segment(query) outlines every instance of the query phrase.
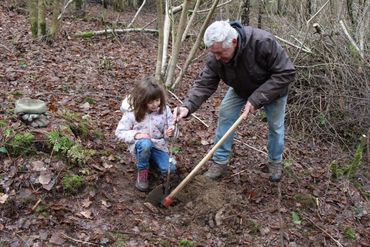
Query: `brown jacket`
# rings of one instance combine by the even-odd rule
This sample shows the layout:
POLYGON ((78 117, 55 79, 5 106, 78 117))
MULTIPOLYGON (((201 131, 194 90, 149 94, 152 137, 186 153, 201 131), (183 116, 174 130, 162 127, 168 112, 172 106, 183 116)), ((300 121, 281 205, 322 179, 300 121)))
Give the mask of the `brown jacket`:
POLYGON ((207 100, 216 90, 221 79, 228 85, 233 88, 239 96, 250 101, 253 106, 259 108, 267 104, 280 97, 287 95, 289 84, 295 79, 295 70, 293 64, 287 54, 276 40, 273 35, 260 29, 249 27, 243 27, 239 22, 232 22, 231 24, 239 33, 237 49, 233 58, 230 62, 226 63, 216 60, 213 54, 209 54, 208 60, 206 65, 195 81, 193 86, 183 104, 183 105, 189 109, 189 114, 197 110, 203 102, 207 100))

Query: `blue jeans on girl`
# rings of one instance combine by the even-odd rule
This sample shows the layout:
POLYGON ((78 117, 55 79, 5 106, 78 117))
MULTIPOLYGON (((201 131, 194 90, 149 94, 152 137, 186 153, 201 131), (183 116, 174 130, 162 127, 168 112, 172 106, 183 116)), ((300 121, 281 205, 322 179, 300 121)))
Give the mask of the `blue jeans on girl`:
MULTIPOLYGON (((269 129, 267 146, 268 152, 268 161, 272 163, 280 163, 282 160, 282 156, 284 148, 284 131, 285 133, 284 124, 285 112, 287 101, 287 96, 284 96, 275 100, 271 103, 263 107, 266 114, 269 129)), ((236 94, 233 88, 229 88, 221 103, 218 124, 215 136, 215 143, 217 143, 237 119, 240 116, 241 112, 247 101, 236 94)), ((221 146, 217 149, 212 158, 215 163, 221 165, 226 165, 228 164, 233 142, 234 133, 232 133, 221 146)))
MULTIPOLYGON (((160 172, 162 173, 166 173, 168 172, 169 160, 169 155, 168 153, 158 149, 154 147, 152 141, 149 139, 141 139, 136 142, 135 147, 135 155, 137 163, 137 168, 138 170, 149 169, 149 165, 152 164, 156 165, 160 172)), ((171 173, 174 173, 176 170, 175 164, 171 164, 171 173)))

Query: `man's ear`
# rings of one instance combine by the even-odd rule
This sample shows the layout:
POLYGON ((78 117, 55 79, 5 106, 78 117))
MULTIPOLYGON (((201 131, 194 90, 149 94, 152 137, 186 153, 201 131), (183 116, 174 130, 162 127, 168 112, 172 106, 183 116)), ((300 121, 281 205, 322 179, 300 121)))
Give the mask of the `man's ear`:
POLYGON ((232 40, 232 44, 235 46, 236 46, 238 41, 237 42, 237 38, 235 38, 232 40))

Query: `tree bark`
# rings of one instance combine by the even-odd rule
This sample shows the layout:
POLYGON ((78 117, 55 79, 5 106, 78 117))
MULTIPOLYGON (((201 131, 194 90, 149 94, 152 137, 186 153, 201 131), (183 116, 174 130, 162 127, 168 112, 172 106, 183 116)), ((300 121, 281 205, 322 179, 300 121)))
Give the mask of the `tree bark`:
POLYGON ((157 60, 156 65, 155 78, 157 81, 158 82, 164 82, 161 80, 161 76, 162 60, 163 52, 164 30, 163 32, 164 24, 164 18, 163 14, 164 10, 163 5, 163 1, 161 0, 156 0, 156 5, 158 20, 159 37, 158 42, 157 60))
POLYGON ((45 4, 44 0, 39 0, 38 3, 38 37, 42 37, 46 35, 46 28, 45 11, 45 4))
POLYGON ((31 26, 31 30, 33 38, 38 36, 38 0, 33 0, 29 1, 29 11, 31 26))
POLYGON ((264 0, 259 0, 258 11, 258 28, 260 28, 261 30, 262 26, 262 18, 264 11, 264 0))
POLYGON ((169 65, 169 69, 166 78, 166 84, 165 82, 166 87, 168 87, 172 86, 172 79, 175 73, 175 70, 177 62, 178 55, 180 50, 181 42, 182 35, 185 27, 187 15, 188 7, 191 1, 192 0, 185 0, 184 3, 183 8, 177 30, 176 38, 175 43, 172 48, 172 53, 171 62, 169 65))
POLYGON ((244 0, 243 2, 242 11, 241 20, 242 24, 247 25, 245 26, 249 25, 250 21, 249 17, 250 13, 250 9, 251 5, 250 4, 250 0, 244 0))
POLYGON ((51 20, 50 35, 52 39, 53 37, 53 40, 56 36, 58 31, 59 22, 58 19, 59 15, 61 12, 61 0, 54 0, 53 5, 52 22, 51 20))
POLYGON ((173 90, 177 87, 185 74, 189 65, 190 65, 195 54, 198 49, 201 42, 203 38, 204 33, 216 9, 219 0, 214 0, 213 4, 210 11, 209 11, 207 16, 200 30, 200 32, 191 50, 179 75, 174 83, 171 88, 173 90))

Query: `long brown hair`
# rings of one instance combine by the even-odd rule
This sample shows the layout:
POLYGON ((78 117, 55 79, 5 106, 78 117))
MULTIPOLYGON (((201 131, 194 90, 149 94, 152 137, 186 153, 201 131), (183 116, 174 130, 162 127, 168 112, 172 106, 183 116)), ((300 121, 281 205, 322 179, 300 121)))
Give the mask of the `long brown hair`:
POLYGON ((148 111, 147 104, 151 101, 158 99, 160 99, 160 108, 159 112, 162 113, 165 108, 166 104, 165 89, 158 83, 157 83, 154 77, 150 76, 151 77, 146 77, 139 81, 133 90, 130 96, 129 101, 130 107, 133 111, 137 122, 141 122, 145 117, 145 115, 148 111))

